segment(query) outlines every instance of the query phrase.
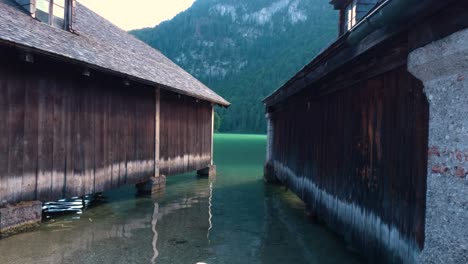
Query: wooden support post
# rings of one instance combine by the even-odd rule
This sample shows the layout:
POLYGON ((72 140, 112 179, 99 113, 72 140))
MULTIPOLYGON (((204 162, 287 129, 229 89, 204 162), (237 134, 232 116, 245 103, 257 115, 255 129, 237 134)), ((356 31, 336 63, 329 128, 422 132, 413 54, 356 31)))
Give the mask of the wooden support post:
POLYGON ((150 194, 152 195, 160 192, 164 190, 166 185, 166 177, 160 174, 160 166, 159 168, 160 160, 160 100, 160 89, 156 87, 155 94, 155 129, 154 152, 154 176, 149 179, 149 180, 142 183, 137 184, 136 186, 138 194, 144 194, 142 195, 150 194))
POLYGON ((155 152, 154 173, 155 177, 159 177, 160 175, 159 166, 160 160, 159 162, 160 156, 160 90, 158 87, 155 92, 155 152))
POLYGON ((211 127, 211 160, 210 165, 212 165, 214 164, 213 157, 214 156, 213 153, 214 137, 214 112, 215 106, 216 105, 212 104, 212 110, 211 127))
POLYGON ((271 116, 270 114, 266 114, 267 124, 267 141, 266 160, 264 168, 264 181, 268 183, 275 183, 275 184, 279 183, 275 173, 273 158, 273 142, 274 132, 273 121, 271 120, 271 116))
POLYGON ((210 155, 211 157, 210 161, 210 165, 204 168, 197 171, 197 175, 200 177, 212 177, 216 175, 216 167, 214 164, 213 156, 214 134, 214 110, 215 106, 216 105, 212 104, 211 127, 211 151, 210 155))
POLYGON ((266 114, 267 124, 267 142, 266 159, 267 163, 272 157, 272 148, 273 132, 273 128, 271 119, 270 114, 266 114))

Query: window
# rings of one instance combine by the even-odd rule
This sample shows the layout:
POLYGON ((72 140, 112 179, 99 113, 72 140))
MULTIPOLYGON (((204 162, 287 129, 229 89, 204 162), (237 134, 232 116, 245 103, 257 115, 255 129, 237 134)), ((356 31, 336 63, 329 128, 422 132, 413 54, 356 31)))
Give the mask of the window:
POLYGON ((68 21, 66 21, 68 16, 67 8, 71 10, 71 0, 36 0, 36 18, 41 21, 57 28, 65 29, 68 21))
POLYGON ((357 5, 356 0, 355 0, 345 8, 345 23, 344 27, 346 32, 356 25, 357 20, 356 17, 357 9, 357 5))
POLYGON ((50 19, 49 14, 50 4, 48 0, 37 0, 36 3, 36 18, 45 23, 51 24, 50 23, 50 19))
POLYGON ((52 8, 52 24, 54 27, 61 28, 63 29, 65 25, 65 0, 53 0, 52 3, 53 3, 52 8))

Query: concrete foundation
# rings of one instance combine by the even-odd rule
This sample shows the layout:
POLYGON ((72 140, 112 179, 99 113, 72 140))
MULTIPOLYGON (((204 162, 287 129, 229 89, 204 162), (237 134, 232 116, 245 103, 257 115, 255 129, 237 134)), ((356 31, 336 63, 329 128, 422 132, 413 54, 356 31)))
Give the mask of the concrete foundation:
POLYGON ((468 263, 468 182, 467 178, 468 172, 468 28, 414 51, 409 55, 408 70, 424 83, 424 89, 430 105, 429 138, 427 197, 425 244, 419 263, 468 263))
POLYGON ((163 175, 157 177, 153 177, 147 181, 136 185, 137 191, 138 194, 145 195, 151 195, 156 194, 165 190, 166 184, 166 177, 163 175))
POLYGON ((216 176, 216 167, 215 165, 211 165, 207 167, 197 171, 197 175, 200 177, 212 177, 216 176))
POLYGON ((38 201, 34 201, 30 202, 22 202, 18 204, 14 205, 7 205, 1 208, 0 209, 0 238, 12 235, 29 230, 30 229, 38 227, 40 225, 42 218, 42 203, 38 201))

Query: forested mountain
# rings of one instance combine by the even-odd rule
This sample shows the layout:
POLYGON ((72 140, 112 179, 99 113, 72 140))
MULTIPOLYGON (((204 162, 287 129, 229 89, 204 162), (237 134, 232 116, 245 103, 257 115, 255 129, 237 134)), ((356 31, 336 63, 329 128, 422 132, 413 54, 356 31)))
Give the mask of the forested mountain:
POLYGON ((218 109, 222 121, 220 131, 265 133, 266 124, 264 114, 264 108, 261 100, 283 84, 306 64, 321 50, 337 36, 337 14, 332 8, 328 0, 196 0, 192 7, 173 18, 155 27, 132 31, 132 34, 156 48, 233 104, 228 110, 218 109))

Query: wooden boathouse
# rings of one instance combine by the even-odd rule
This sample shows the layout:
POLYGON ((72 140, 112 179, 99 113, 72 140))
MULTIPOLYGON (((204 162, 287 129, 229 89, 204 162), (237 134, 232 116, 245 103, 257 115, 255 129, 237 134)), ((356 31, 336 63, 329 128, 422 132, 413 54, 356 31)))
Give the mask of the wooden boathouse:
POLYGON ((465 180, 468 173, 468 39, 468 1, 406 0, 332 0, 331 4, 340 12, 340 37, 279 89, 264 100, 268 125, 267 159, 265 167, 265 181, 284 183, 305 202, 308 209, 349 242, 373 263, 466 263, 466 250, 460 244, 466 243, 466 229, 467 211, 463 206, 464 201, 454 202, 453 192, 468 193, 468 188, 465 180), (456 254, 447 253, 446 248, 450 248, 456 254))
POLYGON ((198 170, 202 173, 214 174, 213 157, 213 110, 216 105, 228 107, 229 103, 157 51, 123 31, 74 0, 0 0, 0 135, 0 208, 0 233, 25 221, 19 212, 13 219, 5 220, 12 205, 25 201, 49 201, 101 192, 126 184, 141 184, 149 181, 159 187, 165 183, 163 175, 171 175, 198 170))

